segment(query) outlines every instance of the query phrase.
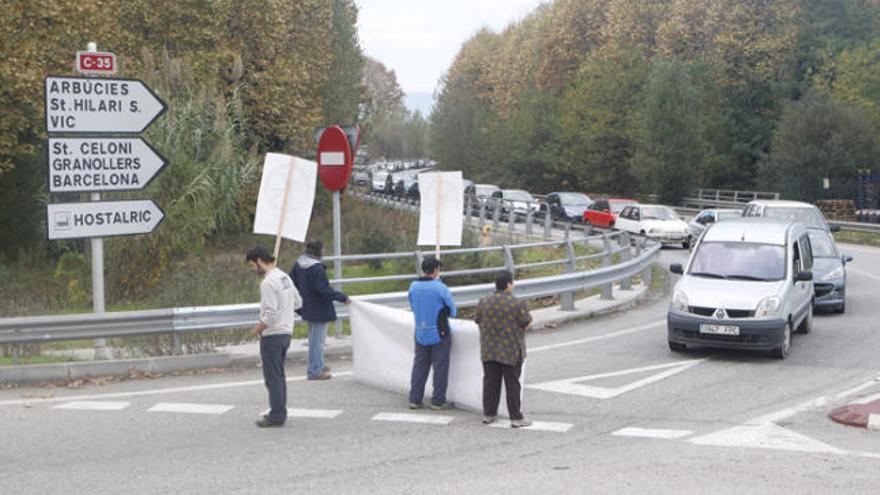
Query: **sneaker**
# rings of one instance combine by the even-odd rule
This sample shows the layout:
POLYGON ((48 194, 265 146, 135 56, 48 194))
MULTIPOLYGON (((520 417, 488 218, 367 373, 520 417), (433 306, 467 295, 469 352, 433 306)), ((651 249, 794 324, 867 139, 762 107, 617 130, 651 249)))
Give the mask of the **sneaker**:
POLYGON ((408 405, 409 409, 413 410, 422 409, 424 408, 424 405, 420 403, 413 403, 411 401, 408 405))
POLYGON ((487 425, 491 424, 495 422, 497 418, 496 416, 484 416, 482 420, 483 424, 487 425))
POLYGON ((284 422, 278 422, 270 420, 265 417, 263 419, 256 421, 256 425, 261 428, 282 427, 284 424, 284 422))
POLYGON ((326 373, 329 373, 331 371, 331 367, 327 366, 324 366, 322 371, 326 373))
POLYGON ((454 403, 447 402, 441 403, 443 404, 438 405, 431 403, 429 407, 433 410, 449 410, 454 408, 454 403))
POLYGON ((308 376, 307 380, 327 380, 331 378, 332 376, 331 374, 325 371, 320 374, 316 376, 308 376))
POLYGON ((514 428, 522 428, 532 426, 533 422, 528 420, 522 419, 518 419, 520 420, 511 420, 511 427, 514 428))

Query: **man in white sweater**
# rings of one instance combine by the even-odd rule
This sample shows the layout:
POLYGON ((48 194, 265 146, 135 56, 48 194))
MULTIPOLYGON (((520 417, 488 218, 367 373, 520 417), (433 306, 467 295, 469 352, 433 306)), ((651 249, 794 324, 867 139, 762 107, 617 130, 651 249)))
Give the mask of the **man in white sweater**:
POLYGON ((260 350, 264 380, 269 394, 270 412, 255 424, 260 427, 279 427, 284 425, 287 417, 286 382, 284 363, 291 339, 294 323, 294 311, 303 305, 300 295, 288 275, 276 267, 276 260, 264 246, 256 246, 247 253, 246 260, 254 272, 263 277, 260 288, 261 302, 259 323, 253 329, 253 334, 260 338, 260 350))

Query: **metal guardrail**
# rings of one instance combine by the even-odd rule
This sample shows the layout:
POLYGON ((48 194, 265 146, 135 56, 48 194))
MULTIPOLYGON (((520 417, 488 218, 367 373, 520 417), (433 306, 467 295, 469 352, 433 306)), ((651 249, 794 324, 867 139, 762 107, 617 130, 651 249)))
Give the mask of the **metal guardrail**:
MULTIPOLYGON (((650 267, 660 248, 659 244, 646 245, 644 239, 637 239, 633 249, 628 233, 615 233, 570 240, 481 248, 450 249, 440 252, 444 256, 478 253, 503 253, 504 266, 444 272, 444 277, 482 274, 507 270, 515 271, 540 266, 565 265, 566 274, 517 281, 516 292, 519 297, 532 298, 560 295, 563 309, 574 310, 574 293, 581 290, 602 287, 602 298, 613 299, 613 283, 619 281, 622 289, 630 289, 633 278, 640 276, 645 284, 650 284, 650 267), (566 258, 538 263, 516 263, 516 251, 539 247, 565 247, 566 258), (587 245, 594 243, 601 244, 602 252, 577 256, 574 247, 580 243, 587 245), (578 272, 576 263, 586 260, 601 260, 602 268, 578 272)), ((181 335, 193 332, 246 327, 257 323, 259 311, 259 304, 229 305, 175 308, 141 311, 11 318, 0 319, 0 344, 24 344, 76 339, 86 339, 171 334, 174 338, 174 352, 181 353, 181 335)), ((475 306, 479 298, 494 291, 494 284, 479 284, 450 288, 458 305, 464 307, 475 306)), ((408 307, 407 292, 355 296, 360 300, 397 307, 408 307)), ((374 259, 412 258, 414 262, 428 253, 415 252, 341 256, 340 260, 361 262, 374 259)), ((415 271, 411 274, 384 277, 343 279, 333 281, 342 285, 381 280, 414 280, 419 274, 415 271)), ((348 318, 347 306, 339 306, 339 317, 348 318)))

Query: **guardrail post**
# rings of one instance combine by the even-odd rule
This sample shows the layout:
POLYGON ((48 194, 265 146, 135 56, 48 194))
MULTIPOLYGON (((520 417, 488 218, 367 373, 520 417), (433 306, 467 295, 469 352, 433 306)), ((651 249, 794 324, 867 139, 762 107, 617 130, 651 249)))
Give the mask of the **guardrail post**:
POLYGON ((503 245, 503 252, 505 263, 506 268, 511 274, 515 281, 516 277, 516 266, 514 257, 512 251, 508 245, 503 245))
POLYGON ((572 222, 568 222, 566 225, 565 230, 565 240, 569 240, 571 237, 572 222))
MULTIPOLYGON (((602 266, 607 267, 611 266, 613 262, 612 257, 612 246, 607 232, 602 234, 603 249, 604 255, 602 259, 602 266)), ((613 283, 609 283, 602 286, 601 300, 613 300, 613 283)))
POLYGON ((11 349, 12 353, 12 363, 15 367, 19 365, 20 350, 20 344, 13 344, 11 349))
POLYGON ((511 211, 509 211, 508 216, 508 231, 512 233, 515 230, 516 214, 512 207, 511 206, 511 211))
POLYGON ((501 212, 501 201, 495 201, 494 204, 493 215, 492 219, 493 223, 493 229, 497 231, 499 229, 501 212))
MULTIPOLYGON (((526 235, 533 235, 533 221, 534 217, 533 210, 529 207, 526 214, 526 235)), ((531 205, 531 203, 528 204, 531 205)))
MULTIPOLYGON (((576 260, 574 247, 572 242, 570 239, 566 245, 567 259, 568 261, 566 265, 566 273, 574 273, 576 270, 576 260)), ((560 295, 561 310, 566 311, 575 311, 575 296, 574 292, 565 292, 560 295)))
POLYGON ((468 225, 472 224, 472 204, 470 195, 466 195, 464 200, 465 208, 464 215, 465 213, 465 220, 468 225))
POLYGON ((622 232, 618 239, 619 239, 619 243, 621 247, 624 246, 630 246, 632 245, 632 241, 629 233, 627 232, 622 232))
POLYGON ((415 251, 416 269, 416 274, 417 278, 421 278, 424 275, 421 267, 423 259, 423 255, 422 255, 421 251, 415 251))
POLYGON ((733 201, 736 202, 738 202, 738 199, 739 191, 734 191, 733 201))
POLYGON ((486 220, 486 202, 484 201, 480 201, 479 210, 479 226, 481 229, 484 227, 486 220))
POLYGON ((173 355, 182 355, 182 340, 180 332, 175 331, 173 334, 173 355))
POLYGON ((544 236, 545 240, 549 240, 551 238, 552 230, 552 217, 549 210, 549 206, 548 204, 544 211, 544 236))
MULTIPOLYGON (((635 256, 638 257, 641 255, 644 242, 645 242, 645 238, 641 236, 635 237, 635 256)), ((632 278, 626 278, 621 281, 621 290, 632 290, 632 278)), ((630 248, 627 248, 622 254, 621 262, 625 262, 631 260, 633 257, 630 248)))

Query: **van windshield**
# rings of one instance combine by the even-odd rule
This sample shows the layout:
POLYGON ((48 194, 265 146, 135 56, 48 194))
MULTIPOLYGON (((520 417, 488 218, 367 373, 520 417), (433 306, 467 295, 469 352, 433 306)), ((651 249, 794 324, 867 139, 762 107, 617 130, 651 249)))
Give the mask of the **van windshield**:
POLYGON ((736 242, 705 242, 700 245, 694 255, 688 274, 692 276, 737 280, 776 281, 784 279, 786 270, 785 251, 784 246, 736 242))

